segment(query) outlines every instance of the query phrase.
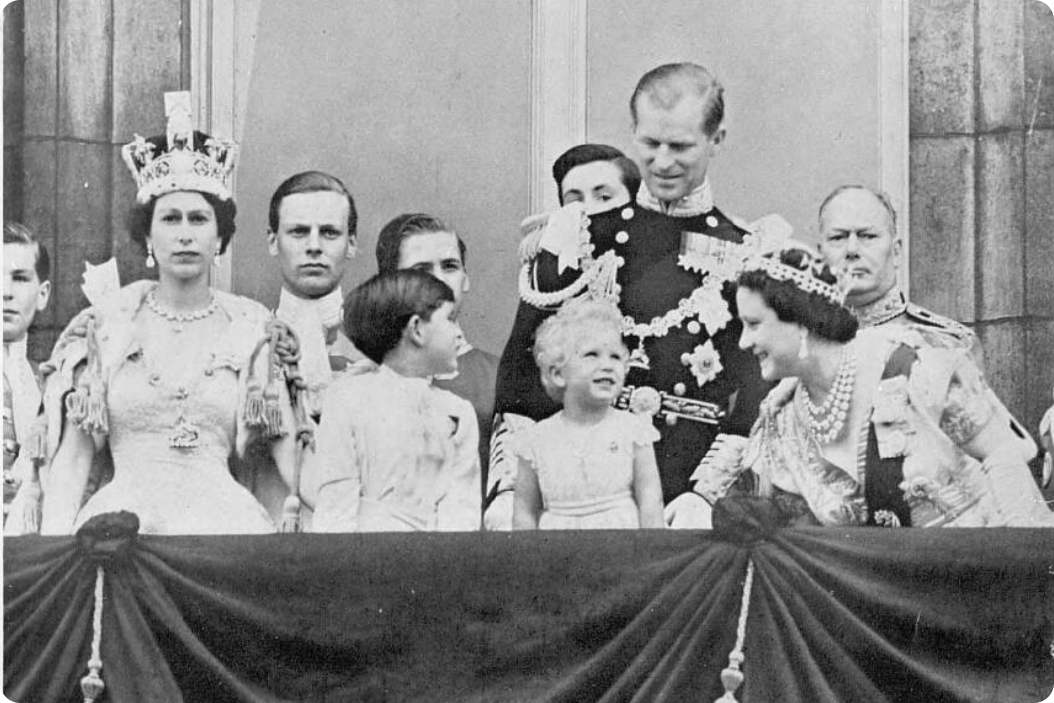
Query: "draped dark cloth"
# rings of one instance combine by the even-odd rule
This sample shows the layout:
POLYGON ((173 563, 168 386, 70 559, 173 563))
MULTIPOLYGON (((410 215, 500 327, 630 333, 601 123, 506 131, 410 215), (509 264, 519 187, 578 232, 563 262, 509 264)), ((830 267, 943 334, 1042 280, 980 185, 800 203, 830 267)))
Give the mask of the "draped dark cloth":
POLYGON ((105 701, 481 701, 715 701, 723 692, 719 676, 734 645, 748 559, 756 565, 744 646, 746 680, 735 696, 740 702, 944 701, 1033 702, 1045 699, 1054 687, 1054 530, 774 529, 764 506, 745 502, 720 507, 715 532, 649 531, 173 537, 135 536, 127 515, 78 538, 20 537, 4 541, 4 692, 12 701, 80 701, 78 682, 89 658, 96 567, 105 568, 102 654, 105 701))

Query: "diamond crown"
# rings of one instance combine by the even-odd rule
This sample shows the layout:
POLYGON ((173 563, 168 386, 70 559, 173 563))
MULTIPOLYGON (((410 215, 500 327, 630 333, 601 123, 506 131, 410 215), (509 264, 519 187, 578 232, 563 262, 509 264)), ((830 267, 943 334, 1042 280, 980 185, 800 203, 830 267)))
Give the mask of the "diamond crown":
POLYGON ((191 116, 189 92, 165 93, 166 111, 168 124, 165 136, 147 140, 136 133, 134 140, 122 148, 122 156, 137 185, 137 201, 141 204, 166 193, 183 190, 211 193, 223 201, 231 198, 231 181, 238 154, 238 145, 231 140, 210 137, 194 130, 191 116))

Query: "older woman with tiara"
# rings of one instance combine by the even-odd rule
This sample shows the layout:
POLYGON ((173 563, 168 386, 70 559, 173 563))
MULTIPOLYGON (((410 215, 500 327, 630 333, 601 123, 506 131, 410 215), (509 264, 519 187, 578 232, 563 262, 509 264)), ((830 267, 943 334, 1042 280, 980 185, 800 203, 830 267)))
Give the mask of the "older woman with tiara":
POLYGON ((710 504, 729 493, 748 491, 769 498, 788 523, 803 525, 858 525, 936 527, 1054 526, 1054 518, 1030 474, 1017 437, 1011 432, 1007 409, 999 402, 968 355, 961 351, 907 346, 873 329, 857 330, 857 322, 844 304, 835 276, 811 250, 801 247, 753 258, 739 275, 736 299, 743 330, 739 346, 755 354, 764 379, 779 382, 763 403, 758 420, 749 438, 722 436, 694 472, 695 490, 667 509, 674 526, 707 526, 710 504))
POLYGON ((294 421, 275 348, 288 344, 262 304, 210 288, 210 271, 216 258, 225 251, 234 232, 235 207, 229 185, 238 147, 232 142, 211 138, 191 128, 188 93, 167 94, 168 134, 147 140, 139 137, 122 152, 139 188, 131 219, 132 238, 145 250, 147 267, 158 269, 158 281, 137 281, 116 291, 74 320, 55 348, 45 401, 50 403, 47 456, 51 463, 43 478, 43 534, 70 534, 94 514, 122 510, 137 513, 143 532, 166 534, 260 533, 276 530, 265 508, 232 477, 227 460, 255 435, 269 441, 277 466, 287 480, 293 469, 294 421), (114 478, 82 504, 94 454, 108 444, 113 460, 114 478))

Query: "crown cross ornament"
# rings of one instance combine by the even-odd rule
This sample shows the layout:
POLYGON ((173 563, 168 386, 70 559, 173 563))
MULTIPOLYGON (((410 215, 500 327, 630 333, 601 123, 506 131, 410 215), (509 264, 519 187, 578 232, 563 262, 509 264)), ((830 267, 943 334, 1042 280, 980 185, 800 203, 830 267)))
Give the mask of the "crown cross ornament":
POLYGON ((147 139, 136 134, 134 140, 122 148, 122 156, 137 184, 137 202, 144 204, 154 198, 169 192, 185 190, 209 193, 222 200, 231 199, 231 181, 238 154, 238 145, 231 140, 210 137, 194 130, 191 110, 190 93, 184 91, 165 93, 165 106, 168 123, 165 136, 147 139))

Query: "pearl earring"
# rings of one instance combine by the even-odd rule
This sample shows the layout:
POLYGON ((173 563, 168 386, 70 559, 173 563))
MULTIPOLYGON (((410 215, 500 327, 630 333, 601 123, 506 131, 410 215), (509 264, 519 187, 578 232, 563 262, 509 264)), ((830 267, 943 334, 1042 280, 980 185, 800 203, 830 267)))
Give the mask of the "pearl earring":
POLYGON ((808 356, 808 346, 807 341, 808 333, 803 330, 800 335, 800 344, 797 356, 801 360, 805 360, 808 356))
POLYGON ((149 269, 155 268, 156 262, 153 253, 152 245, 148 241, 147 246, 147 256, 145 262, 146 267, 149 269))
POLYGON ((220 263, 221 250, 218 246, 214 254, 213 264, 214 266, 219 267, 220 263))

